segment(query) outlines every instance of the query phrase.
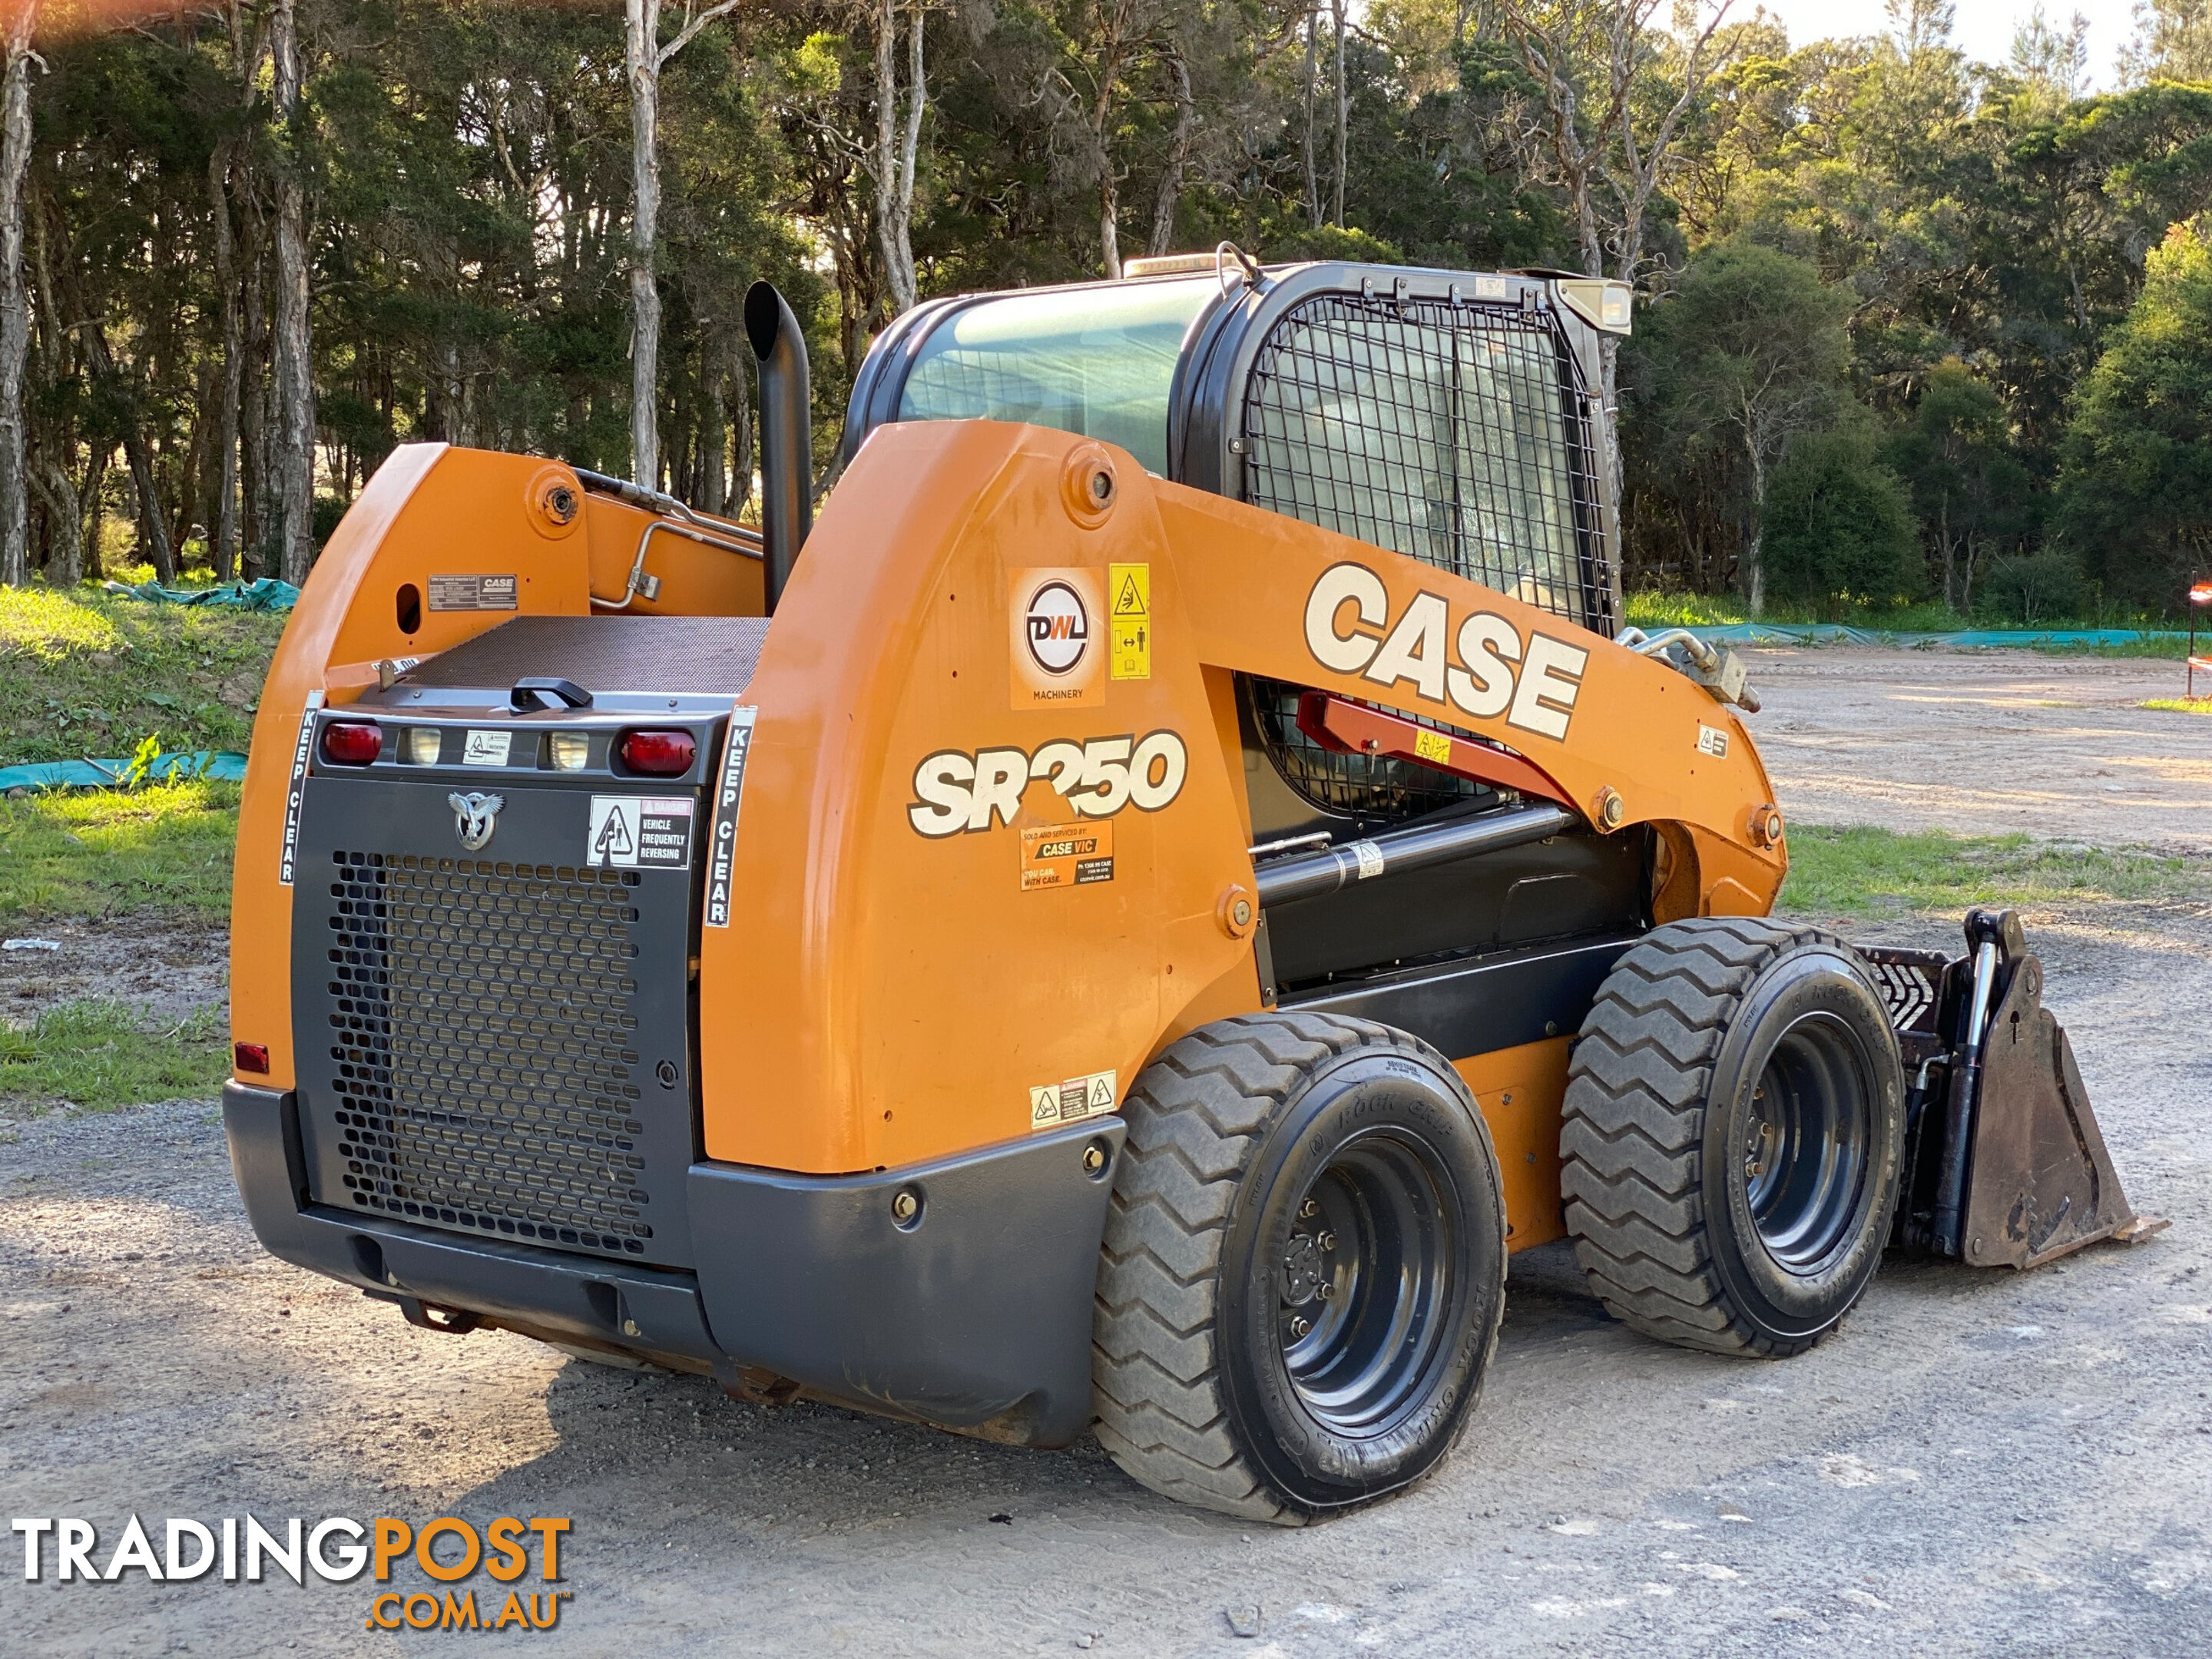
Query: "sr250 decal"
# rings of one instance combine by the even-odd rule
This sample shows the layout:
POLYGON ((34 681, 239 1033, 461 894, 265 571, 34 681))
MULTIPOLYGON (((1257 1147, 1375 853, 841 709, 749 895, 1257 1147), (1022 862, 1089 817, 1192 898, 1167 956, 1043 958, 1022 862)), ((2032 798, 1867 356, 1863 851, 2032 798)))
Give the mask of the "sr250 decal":
POLYGON ((1311 591, 1305 610, 1304 629, 1309 649, 1321 665, 1340 674, 1356 674, 1383 688, 1410 681, 1422 699, 1483 720, 1504 714, 1508 724, 1551 738, 1565 739, 1589 652, 1544 634, 1532 634, 1525 644, 1513 623, 1498 614, 1480 611, 1464 617, 1453 629, 1445 598, 1425 591, 1417 594, 1392 626, 1387 586, 1373 570, 1346 562, 1324 571, 1311 591), (1348 631, 1340 626, 1347 604, 1357 610, 1348 631), (1448 652, 1448 639, 1455 646, 1456 661, 1448 652))
POLYGON ((1048 742, 1032 752, 1016 748, 937 751, 919 763, 912 780, 915 799, 907 809, 915 830, 932 838, 987 830, 994 823, 1010 823, 1019 810, 1024 792, 1032 781, 1047 781, 1081 817, 1107 818, 1131 805, 1144 811, 1158 811, 1176 799, 1187 776, 1188 756, 1182 739, 1172 730, 1159 730, 1137 739, 1131 735, 1048 742))

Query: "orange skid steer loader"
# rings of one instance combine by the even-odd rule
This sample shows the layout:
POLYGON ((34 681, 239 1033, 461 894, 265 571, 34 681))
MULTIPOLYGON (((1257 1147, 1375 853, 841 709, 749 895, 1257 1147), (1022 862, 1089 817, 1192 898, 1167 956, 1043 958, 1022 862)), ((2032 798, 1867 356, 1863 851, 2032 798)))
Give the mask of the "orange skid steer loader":
POLYGON ((817 1397, 1006 1441, 1058 1447, 1089 1428, 1139 1482, 1234 1516, 1296 1522, 1394 1492, 1434 1468, 1466 1425, 1498 1334, 1508 1254, 1566 1236, 1607 1308, 1652 1336, 1731 1355, 1794 1355, 1838 1324, 1893 1245, 2015 1267, 2145 1225, 2130 1212, 2014 919, 1973 915, 1963 957, 1856 950, 1817 927, 1766 919, 1786 868, 1784 827, 1742 713, 1757 706, 1740 660, 1686 635, 1620 629, 1598 348, 1628 323, 1624 289, 1564 276, 1249 264, 1224 253, 1119 283, 932 301, 878 340, 852 393, 841 481, 811 526, 805 362, 791 312, 763 285, 745 307, 763 375, 762 532, 565 464, 422 444, 397 451, 334 533, 284 635, 258 715, 236 859, 230 1150, 262 1243, 444 1332, 496 1326, 581 1352, 712 1374, 741 1398, 817 1397))

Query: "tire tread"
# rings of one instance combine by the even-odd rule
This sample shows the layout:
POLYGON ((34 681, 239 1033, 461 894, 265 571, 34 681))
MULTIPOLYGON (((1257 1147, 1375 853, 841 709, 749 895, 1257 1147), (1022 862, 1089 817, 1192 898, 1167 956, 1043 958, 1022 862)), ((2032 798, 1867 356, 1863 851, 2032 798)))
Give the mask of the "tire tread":
POLYGON ((1308 1517, 1282 1500, 1234 1443, 1215 1334, 1223 1244, 1242 1177, 1260 1141, 1303 1083, 1320 1067, 1354 1047, 1428 1053, 1407 1034, 1367 1021, 1326 1013, 1270 1012, 1224 1020, 1182 1036, 1140 1075, 1123 1107, 1129 1127, 1106 1225, 1093 1328, 1094 1429, 1101 1445, 1129 1476, 1164 1496, 1244 1519, 1297 1526, 1308 1517))
POLYGON ((1563 1109, 1561 1193, 1576 1256, 1594 1292, 1612 1316, 1643 1334, 1680 1346, 1721 1353, 1781 1358, 1803 1352, 1818 1339, 1784 1342, 1762 1334, 1732 1304, 1707 1243, 1703 1187, 1705 1102, 1728 1024, 1761 973, 1784 952, 1815 943, 1850 948, 1826 929, 1761 918, 1706 918, 1662 924, 1621 957, 1599 994, 1574 1049, 1563 1109))

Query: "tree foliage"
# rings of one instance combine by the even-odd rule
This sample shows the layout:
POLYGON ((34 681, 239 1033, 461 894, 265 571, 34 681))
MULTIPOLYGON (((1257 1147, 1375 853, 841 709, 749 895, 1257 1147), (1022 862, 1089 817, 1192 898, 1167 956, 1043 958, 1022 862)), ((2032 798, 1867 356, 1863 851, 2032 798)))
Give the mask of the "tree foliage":
POLYGON ((2150 258, 2146 284, 2083 386, 2064 447, 2058 506, 2068 538, 2098 580, 2130 599, 2154 604, 2182 602, 2182 591, 2212 562, 2212 252, 2195 227, 2178 226, 2150 258))
MULTIPOLYGON (((2081 603, 2166 604, 2207 556, 2201 417, 2211 361, 2201 239, 2170 231, 2212 214, 2212 71, 2204 0, 2148 0, 2121 92, 2084 96, 2081 32, 2034 18, 2006 64, 1978 64, 1953 42, 1941 0, 1907 0, 1882 35, 1794 42, 1769 18, 1594 0, 959 0, 745 2, 666 61, 659 86, 659 207, 648 288, 663 316, 651 411, 661 484, 708 507, 738 508, 751 471, 740 296, 758 276, 783 286, 811 331, 824 446, 867 343, 909 295, 1099 277, 1117 258, 1233 241, 1267 258, 1352 257, 1471 269, 1601 264, 1637 281, 1636 332, 1622 357, 1624 519, 1631 583, 1833 597, 1934 592, 1968 607, 1999 561, 2055 552, 2088 580, 2081 603), (883 179, 915 120, 911 215, 883 179), (1901 523, 1918 560, 1891 571, 1901 523)), ((495 0, 295 0, 304 74, 299 114, 278 119, 268 47, 275 0, 228 0, 124 30, 43 40, 23 70, 30 119, 21 256, 28 565, 58 581, 169 550, 193 568, 273 570, 283 538, 276 374, 279 184, 295 176, 306 191, 318 528, 325 531, 393 444, 425 438, 552 453, 615 471, 631 456, 633 184, 623 5, 495 0)))

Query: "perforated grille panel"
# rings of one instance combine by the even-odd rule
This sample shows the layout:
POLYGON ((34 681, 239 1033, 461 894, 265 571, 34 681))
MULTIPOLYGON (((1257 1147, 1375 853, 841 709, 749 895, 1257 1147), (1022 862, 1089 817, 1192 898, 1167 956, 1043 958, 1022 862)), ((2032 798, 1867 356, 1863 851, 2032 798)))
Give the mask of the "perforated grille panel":
POLYGON ((1597 566, 1595 467, 1570 357, 1547 316, 1499 307, 1329 295, 1297 305, 1271 328, 1245 389, 1246 495, 1254 503, 1419 559, 1582 623, 1603 576, 1597 566))
POLYGON ((653 1249, 635 1033, 636 872, 343 850, 328 855, 330 1091, 344 1192, 322 1197, 391 1216, 557 1246, 639 1258, 653 1249))

